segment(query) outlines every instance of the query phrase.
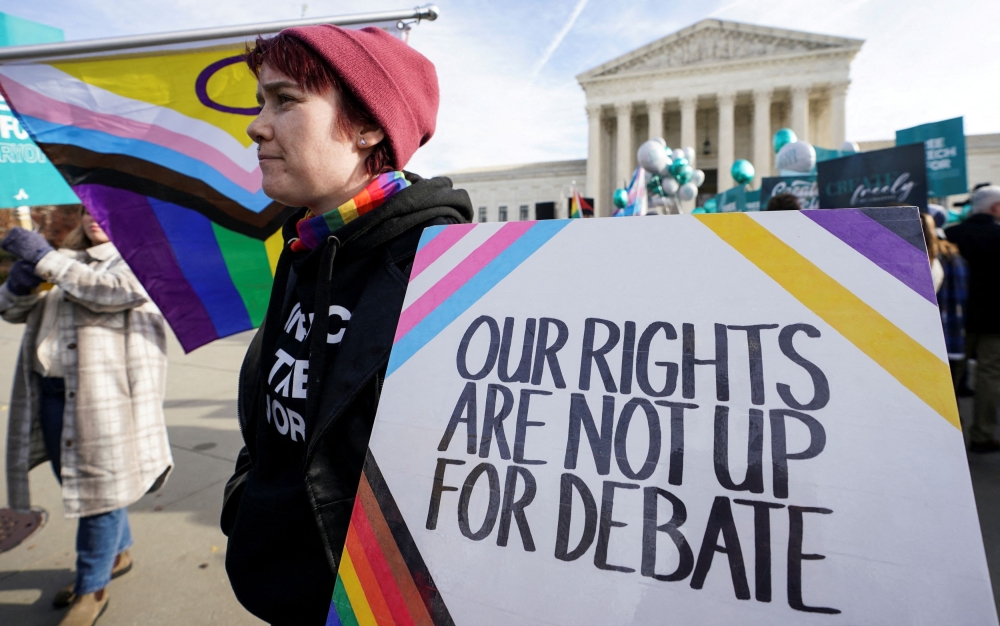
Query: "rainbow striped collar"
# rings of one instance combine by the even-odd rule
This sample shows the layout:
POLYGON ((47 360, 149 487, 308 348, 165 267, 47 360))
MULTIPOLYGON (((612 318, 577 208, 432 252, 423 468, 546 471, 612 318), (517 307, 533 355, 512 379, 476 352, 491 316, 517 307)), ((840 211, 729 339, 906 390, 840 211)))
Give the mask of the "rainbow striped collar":
POLYGON ((391 197, 411 184, 400 170, 381 174, 356 196, 336 209, 318 216, 312 216, 309 212, 295 225, 299 238, 291 243, 291 250, 295 252, 314 249, 330 235, 348 223, 380 206, 391 197))

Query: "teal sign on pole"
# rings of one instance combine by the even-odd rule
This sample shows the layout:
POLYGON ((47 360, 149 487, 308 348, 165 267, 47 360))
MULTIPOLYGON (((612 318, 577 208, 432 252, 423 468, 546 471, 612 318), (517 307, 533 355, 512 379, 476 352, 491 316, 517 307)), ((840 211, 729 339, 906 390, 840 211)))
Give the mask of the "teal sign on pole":
MULTIPOLYGON (((0 95, 0 209, 21 206, 75 204, 80 202, 62 176, 28 135, 4 99, 0 95)), ((31 21, 0 13, 0 45, 6 46, 58 42, 63 40, 63 34, 61 30, 31 21)))
POLYGON ((745 187, 741 184, 715 196, 718 212, 746 212, 746 204, 745 187))
POLYGON ((939 197, 968 193, 968 187, 965 139, 963 117, 925 124, 896 131, 896 146, 923 143, 925 148, 928 191, 928 196, 939 197))

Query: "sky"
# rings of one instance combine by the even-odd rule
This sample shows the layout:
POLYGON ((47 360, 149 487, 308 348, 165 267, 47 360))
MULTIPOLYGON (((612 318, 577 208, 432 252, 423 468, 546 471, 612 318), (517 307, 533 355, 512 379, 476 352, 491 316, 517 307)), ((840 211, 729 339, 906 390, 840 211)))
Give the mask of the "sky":
MULTIPOLYGON (((896 129, 964 115, 967 134, 1000 133, 1000 82, 988 77, 1000 76, 1000 54, 994 49, 1000 20, 1000 3, 996 0, 725 0, 680 1, 626 0, 514 0, 499 2, 468 0, 439 0, 440 19, 414 26, 408 42, 436 64, 441 86, 441 104, 435 136, 406 167, 425 176, 478 167, 586 157, 587 133, 584 95, 574 76, 702 19, 713 18, 862 39, 866 42, 852 64, 847 106, 847 137, 855 141, 893 138, 896 129)), ((0 11, 63 28, 67 40, 75 40, 269 21, 328 15, 409 8, 414 0, 308 0, 247 0, 0 0, 0 11)))

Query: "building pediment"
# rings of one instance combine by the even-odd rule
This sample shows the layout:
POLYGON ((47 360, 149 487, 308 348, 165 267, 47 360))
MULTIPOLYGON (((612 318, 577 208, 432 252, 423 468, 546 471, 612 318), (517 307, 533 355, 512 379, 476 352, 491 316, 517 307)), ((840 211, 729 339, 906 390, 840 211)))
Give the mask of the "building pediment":
POLYGON ((770 57, 788 57, 827 51, 857 52, 863 44, 862 40, 829 36, 797 31, 764 27, 713 19, 709 18, 583 73, 577 78, 582 82, 596 79, 733 62, 744 60, 754 60, 770 57))

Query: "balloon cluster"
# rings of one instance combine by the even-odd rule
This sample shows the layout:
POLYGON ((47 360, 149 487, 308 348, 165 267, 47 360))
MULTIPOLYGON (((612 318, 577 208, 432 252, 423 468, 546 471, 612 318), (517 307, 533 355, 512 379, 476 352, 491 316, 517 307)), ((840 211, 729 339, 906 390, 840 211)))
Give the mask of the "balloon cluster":
MULTIPOLYGON (((798 176, 813 174, 817 161, 816 149, 807 142, 798 140, 794 131, 788 128, 783 128, 776 132, 773 141, 775 155, 775 165, 781 176, 798 176)), ((856 143, 845 140, 838 150, 843 153, 856 153, 860 151, 856 143)))
MULTIPOLYGON (((694 151, 692 147, 671 149, 661 137, 644 142, 637 151, 637 159, 640 166, 649 174, 646 187, 651 206, 677 205, 677 201, 691 201, 697 197, 699 187, 704 183, 705 175, 703 171, 692 166, 694 151)), ((628 204, 628 195, 625 189, 617 189, 614 195, 615 206, 622 208, 628 204)))

